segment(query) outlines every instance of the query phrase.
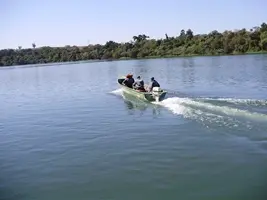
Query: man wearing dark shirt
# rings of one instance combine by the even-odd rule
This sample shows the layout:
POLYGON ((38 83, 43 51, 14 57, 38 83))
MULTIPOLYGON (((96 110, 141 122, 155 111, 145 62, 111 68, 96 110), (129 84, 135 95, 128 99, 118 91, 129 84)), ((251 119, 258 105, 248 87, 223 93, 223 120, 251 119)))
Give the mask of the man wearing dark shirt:
POLYGON ((127 87, 132 88, 133 83, 135 82, 133 77, 131 77, 133 76, 129 74, 125 77, 127 78, 121 83, 124 85, 129 86, 127 87))
POLYGON ((154 78, 153 76, 151 79, 151 82, 148 87, 148 92, 151 92, 154 86, 155 87, 160 87, 160 85, 154 78))

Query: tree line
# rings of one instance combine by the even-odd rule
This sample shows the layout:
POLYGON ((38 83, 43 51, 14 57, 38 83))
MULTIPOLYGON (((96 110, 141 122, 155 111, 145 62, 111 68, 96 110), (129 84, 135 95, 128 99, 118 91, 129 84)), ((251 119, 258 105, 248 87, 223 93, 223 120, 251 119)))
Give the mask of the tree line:
POLYGON ((98 44, 81 47, 76 46, 54 47, 50 47, 48 46, 37 48, 35 43, 32 44, 32 48, 23 49, 20 45, 17 49, 6 49, 0 50, 0 66, 22 65, 29 64, 78 61, 85 60, 102 60, 125 59, 147 58, 160 57, 170 57, 194 55, 225 55, 249 53, 266 52, 267 50, 267 23, 263 23, 259 26, 254 27, 249 30, 244 29, 232 31, 225 31, 221 33, 215 30, 210 32, 209 34, 199 34, 195 35, 191 29, 183 30, 176 36, 171 37, 165 34, 165 38, 159 39, 150 39, 148 35, 142 34, 134 36, 130 42, 123 43, 119 43, 112 41, 108 41, 103 45, 98 44))

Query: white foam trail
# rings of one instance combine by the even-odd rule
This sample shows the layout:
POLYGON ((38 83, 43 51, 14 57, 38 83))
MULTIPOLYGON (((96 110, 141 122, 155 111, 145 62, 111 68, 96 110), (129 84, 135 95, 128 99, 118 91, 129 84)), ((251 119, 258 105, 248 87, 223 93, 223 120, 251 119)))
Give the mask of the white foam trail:
POLYGON ((167 108, 173 112, 174 114, 183 115, 188 111, 188 108, 184 107, 186 106, 181 105, 181 102, 179 100, 182 98, 175 97, 171 98, 168 98, 160 102, 151 102, 158 105, 161 105, 167 108))
POLYGON ((123 92, 121 88, 117 89, 113 91, 109 92, 116 95, 121 96, 123 95, 123 92))
POLYGON ((174 98, 169 98, 164 100, 161 102, 153 103, 155 104, 163 106, 167 108, 175 114, 180 115, 181 115, 185 118, 186 118, 192 119, 198 121, 204 125, 209 129, 212 124, 223 125, 229 127, 231 127, 236 126, 236 122, 234 122, 231 120, 227 120, 222 116, 217 114, 209 113, 211 112, 206 112, 196 108, 195 109, 188 106, 184 103, 190 100, 176 97, 172 97, 174 98))
POLYGON ((190 114, 196 114, 201 115, 204 112, 199 110, 200 108, 204 109, 209 110, 212 112, 219 112, 228 116, 236 116, 249 118, 255 120, 262 120, 267 121, 267 115, 259 113, 253 113, 246 110, 243 110, 226 106, 219 106, 211 104, 212 103, 202 102, 196 101, 189 98, 185 98, 174 97, 163 100, 162 102, 158 103, 159 104, 167 108, 173 112, 175 114, 180 114, 190 118, 190 114), (197 110, 202 113, 196 113, 197 110))
POLYGON ((267 100, 250 99, 242 99, 226 98, 197 98, 200 100, 204 100, 217 101, 221 101, 237 104, 241 104, 239 103, 249 105, 262 106, 266 106, 267 104, 267 100))

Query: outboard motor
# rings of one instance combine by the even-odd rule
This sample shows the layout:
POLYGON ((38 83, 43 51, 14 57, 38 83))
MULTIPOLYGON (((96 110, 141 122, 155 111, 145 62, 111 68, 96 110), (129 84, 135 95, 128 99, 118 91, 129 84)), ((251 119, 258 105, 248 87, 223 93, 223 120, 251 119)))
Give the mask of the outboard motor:
POLYGON ((160 94, 162 91, 163 90, 159 87, 153 87, 152 92, 152 96, 154 97, 157 102, 159 102, 160 94))

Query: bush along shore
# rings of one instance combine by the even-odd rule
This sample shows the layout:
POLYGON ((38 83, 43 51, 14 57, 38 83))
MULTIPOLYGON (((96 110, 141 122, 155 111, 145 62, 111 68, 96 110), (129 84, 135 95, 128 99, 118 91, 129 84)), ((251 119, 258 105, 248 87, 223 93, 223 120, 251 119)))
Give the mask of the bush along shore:
POLYGON ((0 66, 22 65, 31 64, 47 63, 66 62, 88 60, 107 60, 128 59, 147 58, 170 57, 201 55, 227 55, 253 53, 266 53, 267 49, 267 23, 263 23, 259 26, 254 27, 249 30, 244 29, 232 31, 225 31, 221 33, 215 30, 210 32, 209 34, 199 34, 195 35, 191 29, 183 30, 176 36, 171 37, 166 34, 164 38, 160 39, 152 39, 148 36, 144 34, 133 36, 132 41, 124 43, 119 43, 112 41, 108 41, 103 45, 98 44, 85 46, 81 47, 77 46, 53 47, 46 46, 37 48, 35 43, 32 44, 32 48, 25 49, 19 45, 17 49, 6 49, 0 50, 0 66))

